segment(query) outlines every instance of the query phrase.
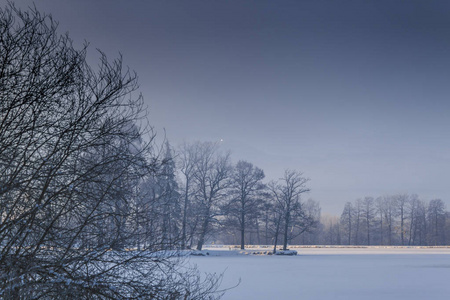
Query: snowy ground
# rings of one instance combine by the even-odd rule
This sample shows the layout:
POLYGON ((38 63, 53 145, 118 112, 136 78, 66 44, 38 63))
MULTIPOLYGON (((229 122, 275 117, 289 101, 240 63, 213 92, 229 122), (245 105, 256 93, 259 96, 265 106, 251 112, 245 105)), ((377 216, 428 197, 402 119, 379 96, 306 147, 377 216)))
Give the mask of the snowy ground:
POLYGON ((450 292, 450 247, 434 248, 378 247, 350 248, 310 248, 300 248, 290 247, 298 252, 299 256, 271 256, 249 255, 253 251, 257 251, 262 249, 250 249, 246 251, 234 250, 227 248, 211 248, 207 249, 210 255, 201 257, 191 257, 190 262, 198 265, 200 270, 206 272, 225 272, 224 279, 222 283, 223 287, 233 286, 241 279, 240 285, 226 293, 223 299, 256 299, 260 300, 269 299, 312 299, 316 300, 335 299, 361 300, 372 299, 448 299, 450 292))

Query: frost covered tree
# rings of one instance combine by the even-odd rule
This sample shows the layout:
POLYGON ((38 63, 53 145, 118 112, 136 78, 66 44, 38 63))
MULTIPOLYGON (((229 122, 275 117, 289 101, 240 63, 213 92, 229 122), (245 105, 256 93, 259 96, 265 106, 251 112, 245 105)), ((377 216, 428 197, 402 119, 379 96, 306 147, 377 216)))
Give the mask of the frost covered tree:
POLYGON ((86 61, 86 47, 79 50, 74 48, 68 36, 57 34, 57 26, 50 16, 41 14, 35 9, 20 11, 11 4, 0 10, 0 271, 0 298, 7 299, 210 299, 216 298, 217 277, 208 277, 203 282, 194 270, 186 270, 175 261, 146 251, 121 251, 131 245, 135 226, 131 222, 134 203, 139 191, 139 183, 162 168, 153 148, 153 133, 147 123, 142 97, 135 94, 138 86, 135 74, 123 68, 121 59, 110 61, 101 52, 98 67, 92 68, 86 61), (113 228, 106 236, 100 229, 113 228))

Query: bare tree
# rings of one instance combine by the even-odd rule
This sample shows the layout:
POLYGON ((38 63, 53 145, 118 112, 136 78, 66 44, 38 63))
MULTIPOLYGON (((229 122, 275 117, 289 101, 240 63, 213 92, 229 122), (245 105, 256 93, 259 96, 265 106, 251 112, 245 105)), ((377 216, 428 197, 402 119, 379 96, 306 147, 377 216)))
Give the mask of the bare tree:
POLYGON ((419 199, 417 195, 411 195, 411 196, 407 204, 406 211, 409 220, 408 233, 408 245, 410 245, 414 244, 415 237, 417 232, 417 224, 418 226, 417 218, 417 214, 419 203, 419 199))
MULTIPOLYGON (((289 230, 292 226, 301 225, 303 231, 307 230, 308 227, 314 223, 310 221, 304 222, 304 217, 307 217, 302 209, 300 199, 301 194, 309 191, 305 184, 310 180, 304 177, 301 172, 290 170, 286 170, 284 176, 280 179, 279 183, 273 182, 269 183, 269 188, 276 203, 275 205, 275 209, 278 213, 278 217, 276 217, 277 223, 276 227, 279 228, 282 224, 283 242, 283 250, 287 250, 287 246, 289 238, 289 230)), ((278 235, 280 229, 275 231, 278 235)), ((277 235, 275 237, 275 242, 277 239, 277 235)))
POLYGON ((445 217, 446 219, 445 210, 445 205, 441 199, 434 199, 429 202, 427 212, 429 227, 429 245, 442 245, 445 240, 445 233, 443 230, 445 227, 445 217))
POLYGON ((299 242, 302 244, 319 244, 321 237, 323 229, 323 224, 320 223, 321 217, 321 210, 320 203, 309 198, 306 202, 301 202, 299 210, 294 211, 295 215, 294 220, 295 220, 289 232, 289 241, 293 242, 298 235, 300 239, 299 242))
POLYGON ((393 243, 393 236, 396 220, 395 218, 397 214, 397 209, 396 198, 392 196, 385 196, 384 198, 383 196, 384 206, 383 204, 384 210, 384 217, 387 228, 388 245, 392 245, 393 243))
MULTIPOLYGON (((188 240, 192 240, 192 233, 195 232, 196 226, 194 226, 188 238, 187 230, 188 226, 188 220, 193 221, 189 218, 193 217, 194 214, 190 214, 191 210, 191 197, 193 197, 193 189, 194 177, 196 169, 198 157, 198 151, 199 143, 190 144, 184 143, 179 148, 179 154, 178 158, 179 164, 179 169, 183 176, 183 181, 184 185, 183 190, 183 194, 182 221, 182 225, 181 248, 185 250, 188 240)), ((191 224, 198 224, 195 220, 191 224)))
POLYGON ((201 250, 207 236, 212 230, 211 226, 217 219, 220 214, 220 208, 226 196, 226 190, 229 185, 229 175, 231 170, 230 159, 230 154, 220 155, 217 144, 207 142, 199 145, 198 150, 198 158, 194 176, 196 187, 196 194, 195 194, 197 205, 197 213, 200 219, 200 226, 198 236, 197 249, 201 250))
POLYGON ((346 202, 344 209, 341 215, 340 221, 341 223, 341 228, 346 231, 347 239, 347 245, 351 245, 352 230, 353 214, 354 214, 353 209, 351 202, 346 202))
POLYGON ((341 231, 340 233, 341 227, 341 221, 339 217, 335 216, 326 215, 321 218, 321 223, 324 225, 323 232, 322 242, 319 244, 330 245, 341 245, 341 231))
POLYGON ((245 249, 245 233, 248 225, 255 221, 259 212, 259 208, 262 203, 260 195, 265 186, 262 182, 265 176, 262 170, 245 161, 239 161, 234 167, 230 176, 230 202, 226 204, 225 209, 227 217, 237 221, 238 228, 240 232, 240 244, 241 249, 245 249))
POLYGON ((367 245, 371 245, 371 234, 375 216, 375 208, 374 199, 371 197, 365 197, 363 201, 362 202, 362 217, 364 221, 366 229, 367 241, 366 239, 367 245))
POLYGON ((381 245, 385 244, 384 243, 383 218, 385 209, 384 208, 385 203, 383 197, 379 197, 375 199, 376 211, 379 216, 378 220, 379 224, 379 244, 381 245))
POLYGON ((149 205, 147 214, 151 213, 151 220, 149 220, 153 226, 153 230, 158 228, 158 233, 161 237, 161 246, 166 249, 179 247, 181 237, 179 228, 181 216, 180 196, 179 192, 178 183, 176 180, 176 168, 170 144, 166 141, 165 146, 165 152, 163 158, 163 164, 161 168, 151 176, 148 177, 145 183, 145 189, 146 193, 143 197, 151 198, 146 201, 149 205))
POLYGON ((415 240, 415 244, 423 245, 427 245, 428 241, 427 240, 427 233, 428 229, 427 218, 427 204, 423 201, 418 200, 417 204, 416 213, 415 215, 416 223, 414 236, 415 240))
POLYGON ((136 74, 123 69, 121 58, 110 62, 102 52, 98 68, 94 70, 86 63, 86 48, 75 50, 68 36, 58 36, 56 24, 50 16, 42 15, 35 8, 23 13, 11 4, 0 10, 0 202, 1 211, 0 234, 0 298, 11 299, 202 299, 216 298, 217 277, 208 277, 204 282, 194 270, 186 272, 174 261, 145 251, 119 251, 133 244, 134 226, 130 226, 132 200, 136 197, 140 182, 161 168, 159 160, 153 148, 153 133, 148 125, 142 98, 134 93, 137 88, 136 74), (102 240, 102 222, 112 226, 111 234, 102 240))
POLYGON ((268 245, 269 244, 271 239, 275 236, 272 232, 272 224, 274 211, 273 207, 273 203, 272 203, 270 194, 266 192, 265 194, 264 192, 263 197, 262 196, 263 201, 261 209, 261 220, 263 224, 264 228, 264 240, 266 245, 268 245))
POLYGON ((355 202, 354 207, 354 220, 353 222, 355 230, 354 231, 354 239, 355 245, 359 245, 361 242, 361 236, 362 208, 362 200, 358 198, 355 202))
POLYGON ((404 194, 400 194, 395 196, 396 200, 398 216, 399 216, 400 226, 400 237, 401 245, 405 245, 405 223, 407 216, 406 211, 406 207, 408 203, 409 199, 408 195, 404 194))

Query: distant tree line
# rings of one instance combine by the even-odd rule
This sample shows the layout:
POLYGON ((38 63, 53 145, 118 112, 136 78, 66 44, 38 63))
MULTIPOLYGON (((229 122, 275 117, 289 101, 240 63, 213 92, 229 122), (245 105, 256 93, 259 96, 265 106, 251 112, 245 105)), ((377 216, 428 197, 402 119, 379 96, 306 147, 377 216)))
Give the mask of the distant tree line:
POLYGON ((340 231, 341 238, 340 243, 343 244, 366 245, 427 245, 431 246, 442 245, 448 245, 450 241, 450 235, 449 212, 446 211, 444 202, 440 199, 434 199, 428 202, 422 200, 416 195, 398 194, 375 198, 369 197, 359 199, 352 203, 347 202, 342 213, 339 224, 329 226, 329 230, 340 231), (340 228, 330 229, 339 225, 340 228))
POLYGON ((328 245, 392 245, 415 246, 437 246, 450 244, 450 213, 446 210, 444 202, 440 199, 434 199, 427 202, 420 199, 417 195, 397 194, 383 196, 378 198, 368 197, 351 202, 347 202, 344 207, 341 216, 322 216, 320 224, 314 229, 300 237, 299 244, 315 245, 319 244, 328 245))

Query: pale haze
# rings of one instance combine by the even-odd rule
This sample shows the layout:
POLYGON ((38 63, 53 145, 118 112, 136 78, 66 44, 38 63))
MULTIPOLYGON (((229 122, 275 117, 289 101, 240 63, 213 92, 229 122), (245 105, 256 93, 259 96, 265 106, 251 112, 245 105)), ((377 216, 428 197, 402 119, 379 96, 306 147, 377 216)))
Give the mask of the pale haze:
MULTIPOLYGON (((450 2, 444 1, 148 1, 45 1, 36 1, 37 9, 51 14, 59 23, 60 33, 68 32, 79 48, 86 39, 90 44, 90 53, 95 57, 95 49, 99 48, 112 58, 122 54, 126 64, 139 75, 140 89, 149 107, 150 122, 161 137, 165 135, 172 145, 198 140, 220 142, 223 148, 231 150, 233 161, 246 160, 263 169, 268 180, 280 178, 286 168, 302 171, 310 180, 311 192, 304 197, 319 201, 325 213, 340 214, 345 202, 365 197, 399 193, 417 194, 424 200, 440 198, 449 205, 450 151, 450 92, 450 2)), ((32 5, 32 1, 13 1, 22 8, 32 5)))

